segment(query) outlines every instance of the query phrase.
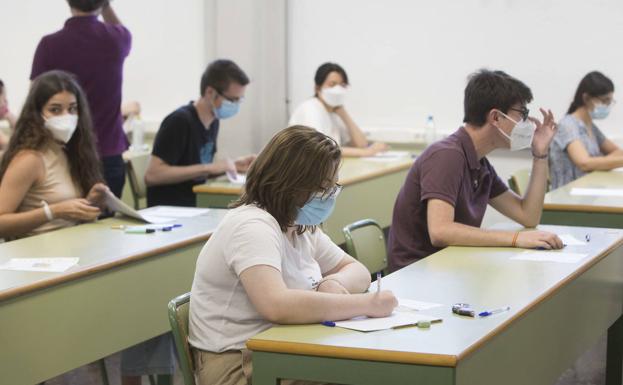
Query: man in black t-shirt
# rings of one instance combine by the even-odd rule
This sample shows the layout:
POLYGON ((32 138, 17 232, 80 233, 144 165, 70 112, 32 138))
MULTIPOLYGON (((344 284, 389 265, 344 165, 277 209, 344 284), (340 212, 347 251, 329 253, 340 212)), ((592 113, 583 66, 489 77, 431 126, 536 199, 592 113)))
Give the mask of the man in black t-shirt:
POLYGON ((243 71, 231 60, 216 60, 208 66, 201 79, 201 97, 179 108, 164 119, 156 136, 150 161, 145 176, 148 206, 165 205, 196 206, 196 198, 192 190, 194 185, 203 183, 208 177, 222 174, 228 171, 237 172, 245 172, 256 156, 252 155, 237 159, 233 162, 226 160, 214 161, 220 119, 226 119, 235 115, 238 111, 249 79, 243 71))

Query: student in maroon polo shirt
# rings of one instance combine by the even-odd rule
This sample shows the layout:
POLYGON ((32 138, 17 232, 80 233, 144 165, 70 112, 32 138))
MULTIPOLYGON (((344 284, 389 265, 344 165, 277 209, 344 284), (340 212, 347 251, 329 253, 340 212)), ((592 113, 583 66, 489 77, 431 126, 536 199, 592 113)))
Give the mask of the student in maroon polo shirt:
POLYGON ((501 71, 481 70, 470 77, 464 96, 464 125, 449 137, 430 146, 419 156, 409 172, 396 200, 388 242, 391 270, 397 270, 450 245, 479 246, 508 246, 530 248, 560 249, 563 245, 558 236, 549 232, 533 230, 519 232, 486 230, 479 228, 488 204, 511 219, 526 227, 534 227, 539 223, 547 184, 549 145, 556 132, 553 114, 542 109, 543 122, 529 116, 526 106, 533 98, 530 89, 520 81, 501 71), (521 197, 508 189, 485 156, 497 148, 521 149, 531 147, 533 161, 530 181, 525 195, 521 197))
POLYGON ((112 192, 120 197, 125 180, 125 166, 121 155, 129 146, 122 127, 121 107, 123 64, 130 51, 131 45, 131 34, 122 24, 107 0, 68 0, 72 15, 66 22, 62 29, 41 39, 35 53, 31 73, 31 80, 46 71, 57 69, 69 72, 75 75, 86 94, 92 114, 93 124, 97 140, 98 151, 103 164, 104 177, 112 192), (97 20, 101 13, 104 22, 97 20))

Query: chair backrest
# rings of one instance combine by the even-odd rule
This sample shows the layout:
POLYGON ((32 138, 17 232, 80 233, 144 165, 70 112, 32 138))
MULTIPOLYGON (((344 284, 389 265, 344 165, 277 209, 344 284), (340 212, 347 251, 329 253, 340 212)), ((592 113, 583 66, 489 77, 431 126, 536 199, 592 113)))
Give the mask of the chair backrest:
POLYGON ((177 349, 180 367, 183 375, 185 385, 195 385, 194 374, 194 367, 192 354, 188 341, 190 292, 179 296, 171 300, 168 305, 168 312, 169 320, 175 344, 177 349))
POLYGON ((365 219, 348 225, 343 228, 343 232, 346 242, 346 251, 352 256, 361 262, 372 273, 383 271, 387 268, 387 252, 382 228, 377 222, 371 219, 365 219))
POLYGON ((512 174, 508 181, 510 189, 514 191, 517 195, 523 196, 526 192, 530 177, 530 169, 521 169, 512 174))
POLYGON ((127 167, 128 177, 133 196, 135 209, 140 209, 140 199, 146 197, 146 185, 144 180, 144 176, 149 162, 150 154, 146 153, 145 154, 133 155, 127 160, 127 167))

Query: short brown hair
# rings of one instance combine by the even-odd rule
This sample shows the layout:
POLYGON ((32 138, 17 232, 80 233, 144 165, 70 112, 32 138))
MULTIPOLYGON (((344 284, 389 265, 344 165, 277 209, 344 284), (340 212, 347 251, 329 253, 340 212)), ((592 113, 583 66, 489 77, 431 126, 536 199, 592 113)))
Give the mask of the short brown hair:
POLYGON ((221 94, 226 92, 232 82, 245 87, 249 83, 249 79, 243 70, 233 61, 225 59, 218 59, 209 64, 202 76, 200 86, 201 96, 204 96, 208 85, 221 94))
MULTIPOLYGON (((248 204, 254 204, 270 213, 277 221, 282 231, 293 225, 299 209, 317 192, 330 187, 333 182, 329 178, 337 172, 341 156, 341 151, 335 140, 311 128, 299 125, 287 128, 275 134, 253 163, 248 171, 244 194, 229 207, 237 207, 248 204)), ((298 231, 300 235, 310 226, 299 226, 298 231)))
POLYGON ((530 88, 522 82, 502 71, 493 71, 482 69, 471 75, 464 92, 464 117, 463 122, 479 127, 485 124, 489 112, 493 109, 498 109, 506 114, 512 106, 518 103, 523 104, 527 104, 531 102, 533 98, 530 88))

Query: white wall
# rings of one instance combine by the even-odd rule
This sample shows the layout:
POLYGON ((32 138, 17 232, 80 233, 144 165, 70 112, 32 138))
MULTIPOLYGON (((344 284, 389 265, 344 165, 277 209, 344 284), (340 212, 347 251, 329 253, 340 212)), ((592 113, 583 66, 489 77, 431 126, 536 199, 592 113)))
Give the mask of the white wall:
MULTIPOLYGON (((326 61, 336 61, 345 67, 352 85, 347 106, 361 126, 396 126, 423 127, 428 114, 434 114, 438 130, 452 131, 461 125, 463 92, 468 74, 482 67, 501 69, 522 80, 532 89, 535 99, 530 108, 535 112, 539 106, 552 108, 557 118, 562 117, 582 76, 592 69, 600 70, 613 79, 617 90, 623 89, 623 50, 618 48, 618 38, 623 35, 623 2, 616 0, 464 0, 442 1, 400 0, 289 0, 289 78, 289 93, 292 103, 291 108, 313 93, 313 76, 318 65, 326 61)), ((623 132, 623 104, 619 104, 601 126, 609 133, 623 132)))
MULTIPOLYGON (((143 1, 115 1, 113 5, 120 18, 133 34, 132 52, 126 61, 124 76, 124 100, 136 99, 142 103, 144 119, 158 121, 169 112, 198 95, 200 75, 205 66, 203 15, 203 0, 184 0, 184 7, 176 6, 177 2, 162 0, 143 1)), ((42 36, 60 29, 70 14, 68 6, 61 0, 22 0, 18 1, 0 0, 2 19, 0 26, 0 36, 4 37, 5 49, 0 50, 0 78, 6 83, 10 103, 15 107, 21 106, 27 94, 32 60, 35 49, 42 36)))
MULTIPOLYGON (((252 79, 240 115, 222 123, 218 150, 233 156, 259 151, 272 134, 285 126, 287 119, 285 108, 286 87, 285 82, 285 32, 285 0, 117 0, 112 4, 120 18, 133 34, 133 47, 125 65, 123 89, 124 100, 139 100, 143 109, 143 119, 155 126, 168 114, 178 107, 199 96, 200 78, 207 64, 217 58, 229 58, 237 62, 252 79)), ((11 108, 18 111, 27 95, 33 54, 41 37, 62 28, 64 22, 69 16, 69 9, 64 0, 0 0, 0 34, 3 38, 3 47, 0 51, 0 78, 6 83, 11 108)))

